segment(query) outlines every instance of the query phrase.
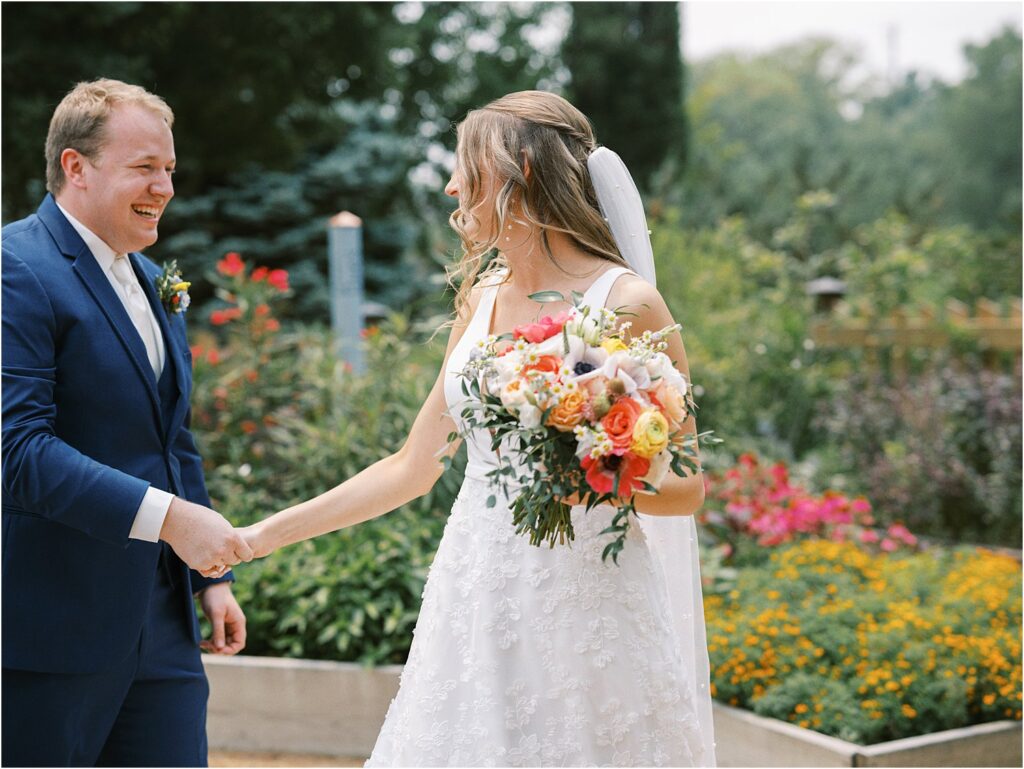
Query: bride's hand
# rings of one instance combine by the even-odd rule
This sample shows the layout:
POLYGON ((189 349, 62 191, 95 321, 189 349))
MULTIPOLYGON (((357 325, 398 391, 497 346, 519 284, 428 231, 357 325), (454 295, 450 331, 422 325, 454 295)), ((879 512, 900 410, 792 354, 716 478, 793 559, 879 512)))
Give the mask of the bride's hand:
POLYGON ((273 552, 276 548, 269 540, 263 521, 245 527, 241 527, 237 530, 243 537, 253 552, 253 558, 259 558, 265 557, 273 552))

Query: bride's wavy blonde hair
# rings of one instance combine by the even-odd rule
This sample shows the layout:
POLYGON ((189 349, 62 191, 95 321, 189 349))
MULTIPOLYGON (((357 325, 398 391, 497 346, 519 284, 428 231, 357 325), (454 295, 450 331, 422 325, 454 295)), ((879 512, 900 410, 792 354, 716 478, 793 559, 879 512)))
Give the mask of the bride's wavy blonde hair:
POLYGON ((463 318, 472 286, 503 268, 511 269, 501 254, 492 259, 485 271, 481 272, 485 257, 496 248, 508 221, 539 227, 542 247, 549 260, 562 271, 550 249, 548 232, 566 233, 579 248, 598 257, 627 267, 600 209, 587 167, 587 158, 597 145, 592 127, 585 115, 561 96, 541 91, 520 91, 503 96, 480 109, 470 111, 457 128, 456 156, 460 204, 448 221, 461 239, 462 254, 455 264, 447 268, 448 281, 455 291, 455 318, 463 318), (498 188, 493 209, 478 213, 490 219, 490 237, 483 241, 476 241, 466 233, 481 230, 473 212, 489 191, 483 188, 484 169, 498 188), (524 173, 524 162, 529 164, 530 177, 524 173))

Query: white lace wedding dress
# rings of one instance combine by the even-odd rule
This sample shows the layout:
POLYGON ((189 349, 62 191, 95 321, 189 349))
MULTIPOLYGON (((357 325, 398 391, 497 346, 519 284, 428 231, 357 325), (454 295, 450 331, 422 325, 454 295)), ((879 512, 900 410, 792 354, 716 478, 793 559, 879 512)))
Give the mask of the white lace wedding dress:
MULTIPOLYGON (((428 576, 408 662, 367 766, 714 766, 715 758, 699 725, 691 670, 685 669, 679 643, 668 619, 667 599, 641 529, 634 521, 617 566, 600 558, 609 535, 599 535, 612 518, 611 508, 572 511, 576 538, 571 547, 537 547, 515 533, 507 500, 484 477, 496 461, 487 435, 469 438, 467 471, 428 576), (488 509, 486 500, 497 492, 498 504, 488 509)), ((470 325, 450 357, 445 391, 451 413, 457 417, 464 398, 457 375, 475 342, 487 334, 497 289, 486 287, 470 325)), ((589 304, 603 307, 614 280, 626 270, 615 268, 600 276, 585 294, 589 304)))

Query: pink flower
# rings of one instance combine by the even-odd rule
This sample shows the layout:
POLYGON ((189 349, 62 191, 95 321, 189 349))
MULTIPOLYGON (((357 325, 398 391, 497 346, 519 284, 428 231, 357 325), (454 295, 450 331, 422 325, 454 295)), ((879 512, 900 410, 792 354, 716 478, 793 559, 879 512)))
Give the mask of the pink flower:
POLYGON ((861 531, 859 537, 860 541, 866 544, 869 544, 878 542, 880 538, 876 531, 866 529, 861 531))
POLYGON ((880 547, 883 551, 888 552, 892 552, 898 549, 899 546, 897 542, 887 537, 880 542, 880 547))
POLYGON ((524 339, 531 343, 539 343, 562 332, 563 327, 570 317, 570 313, 566 310, 553 317, 549 316, 543 316, 538 323, 528 324, 514 327, 513 334, 515 339, 524 339))

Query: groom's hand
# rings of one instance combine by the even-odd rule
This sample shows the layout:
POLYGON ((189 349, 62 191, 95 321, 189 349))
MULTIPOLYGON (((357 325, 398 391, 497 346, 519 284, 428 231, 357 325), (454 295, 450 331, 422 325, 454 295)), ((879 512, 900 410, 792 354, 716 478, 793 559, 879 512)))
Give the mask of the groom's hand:
POLYGON ((244 613, 233 595, 230 583, 219 583, 208 586, 200 594, 200 601, 204 614, 210 622, 212 629, 211 638, 200 643, 201 648, 212 653, 229 656, 239 652, 245 647, 246 633, 246 621, 244 613))
POLYGON ((212 509, 175 497, 171 503, 164 521, 160 536, 190 568, 200 572, 207 572, 217 567, 234 565, 240 562, 252 560, 253 552, 245 540, 224 517, 212 509))

